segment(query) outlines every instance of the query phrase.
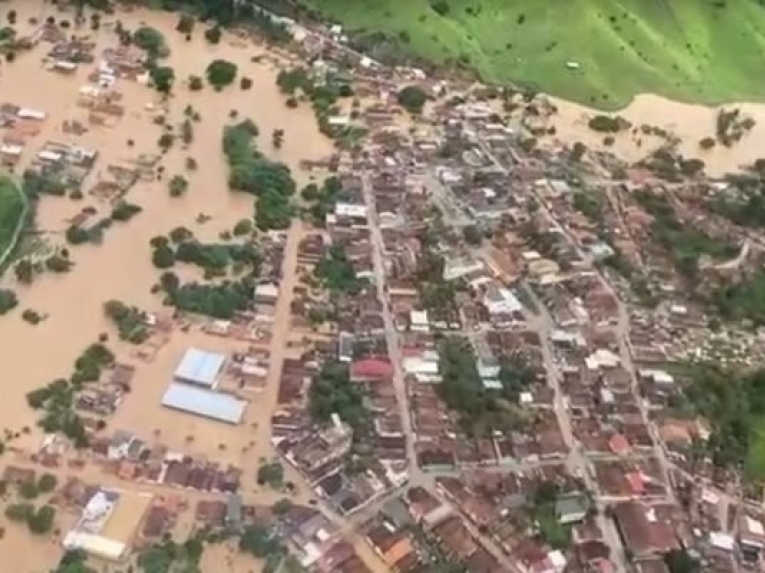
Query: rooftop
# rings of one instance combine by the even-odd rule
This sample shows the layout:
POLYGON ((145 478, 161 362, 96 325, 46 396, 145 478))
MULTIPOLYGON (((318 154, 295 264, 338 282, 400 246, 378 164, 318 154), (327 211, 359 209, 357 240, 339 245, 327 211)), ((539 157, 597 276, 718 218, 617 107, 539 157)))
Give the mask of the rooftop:
POLYGON ((233 424, 238 424, 243 416, 247 402, 236 398, 231 395, 213 392, 208 390, 181 383, 171 383, 162 398, 161 404, 166 407, 233 424))
POLYGON ((196 384, 212 388, 215 386, 216 381, 225 361, 225 356, 221 354, 200 350, 196 348, 189 348, 184 355, 174 373, 174 379, 181 381, 196 384))

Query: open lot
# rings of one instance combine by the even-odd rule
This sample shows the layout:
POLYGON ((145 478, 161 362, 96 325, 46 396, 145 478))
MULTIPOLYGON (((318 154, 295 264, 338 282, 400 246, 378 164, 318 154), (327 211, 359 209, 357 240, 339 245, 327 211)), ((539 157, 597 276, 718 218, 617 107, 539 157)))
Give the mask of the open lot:
POLYGON ((500 82, 514 81, 568 99, 607 110, 625 106, 636 94, 649 92, 684 101, 703 103, 761 100, 765 95, 765 88, 757 78, 765 61, 761 47, 765 41, 765 7, 755 0, 729 0, 723 3, 680 0, 492 0, 429 0, 357 2, 345 0, 303 0, 331 18, 339 20, 351 29, 387 33, 414 54, 439 62, 460 62, 478 71, 484 80, 500 82), (449 7, 441 15, 432 8, 439 5, 449 7), (568 62, 576 62, 580 69, 567 69, 568 62))

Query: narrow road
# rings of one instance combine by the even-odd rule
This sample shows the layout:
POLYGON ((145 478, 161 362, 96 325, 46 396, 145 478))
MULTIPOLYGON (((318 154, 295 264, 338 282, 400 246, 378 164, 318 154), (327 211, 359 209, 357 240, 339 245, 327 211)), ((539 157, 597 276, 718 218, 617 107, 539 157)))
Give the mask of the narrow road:
POLYGON ((420 472, 417 462, 410 410, 408 406, 408 395, 402 365, 402 358, 399 337, 394 323, 386 290, 386 273, 383 259, 384 245, 381 231, 378 223, 374 195, 370 177, 367 173, 363 178, 363 191, 368 211, 369 227, 373 250, 372 254, 378 297, 382 305, 387 347, 394 373, 393 378, 393 384, 398 405, 403 432, 406 438, 406 449, 410 481, 415 480, 420 472))

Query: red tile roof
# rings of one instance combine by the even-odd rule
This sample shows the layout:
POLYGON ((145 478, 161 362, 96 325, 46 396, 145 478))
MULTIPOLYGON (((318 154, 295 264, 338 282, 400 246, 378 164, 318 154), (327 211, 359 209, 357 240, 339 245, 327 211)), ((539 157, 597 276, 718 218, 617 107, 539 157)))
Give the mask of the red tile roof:
POLYGON ((388 360, 379 358, 369 358, 356 361, 351 366, 351 378, 357 378, 381 380, 391 378, 393 374, 393 368, 388 360))

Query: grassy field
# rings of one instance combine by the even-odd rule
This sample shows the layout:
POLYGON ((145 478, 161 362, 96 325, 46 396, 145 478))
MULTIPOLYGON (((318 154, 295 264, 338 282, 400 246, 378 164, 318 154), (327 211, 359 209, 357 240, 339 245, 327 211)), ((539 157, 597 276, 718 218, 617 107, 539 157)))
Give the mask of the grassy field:
POLYGON ((0 176, 0 260, 2 260, 6 251, 14 239, 14 235, 24 208, 23 201, 14 183, 8 179, 0 176))
POLYGON ((478 71, 484 80, 494 82, 518 82, 570 100, 605 109, 614 109, 626 105, 636 93, 651 92, 687 102, 710 103, 765 100, 765 83, 761 79, 765 64, 765 7, 760 0, 441 0, 449 9, 442 15, 432 8, 439 0, 302 0, 330 18, 344 23, 348 29, 385 32, 399 39, 411 53, 439 62, 462 61, 478 71), (568 70, 566 62, 579 62, 580 70, 568 70))

